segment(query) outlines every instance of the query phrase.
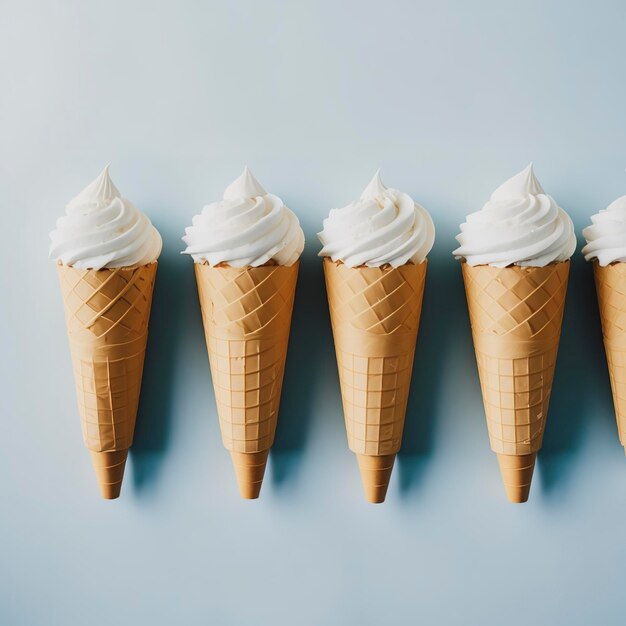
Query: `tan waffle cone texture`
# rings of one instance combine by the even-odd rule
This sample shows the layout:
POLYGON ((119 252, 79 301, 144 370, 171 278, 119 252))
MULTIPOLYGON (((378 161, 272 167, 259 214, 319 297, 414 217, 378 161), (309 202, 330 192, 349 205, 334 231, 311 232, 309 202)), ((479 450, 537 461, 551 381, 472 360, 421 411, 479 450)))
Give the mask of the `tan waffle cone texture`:
POLYGON ((619 437, 622 446, 626 446, 626 263, 617 263, 603 267, 594 261, 594 272, 606 354, 616 414, 619 437))
MULTIPOLYGON (((298 262, 291 266, 268 265, 254 268, 213 267, 207 264, 195 264, 195 269, 210 364, 224 446, 232 453, 257 453, 269 450, 273 442, 277 421, 298 269, 298 262)), ((236 472, 239 480, 243 474, 237 468, 236 472)), ((242 464, 233 458, 236 468, 242 464)), ((240 479, 239 483, 243 494, 245 490, 240 479)))
MULTIPOLYGON (((418 265, 408 264, 398 267, 365 267, 351 268, 326 258, 324 265, 330 312, 337 359, 349 448, 358 455, 375 456, 394 456, 400 449, 407 404, 427 266, 426 261, 418 265)), ((391 473, 392 463, 388 467, 387 484, 391 473)), ((369 488, 364 479, 364 487, 368 493, 369 488)), ((379 493, 384 485, 378 484, 379 493)))
POLYGON ((491 447, 498 455, 531 455, 541 448, 548 408, 561 329, 569 269, 569 261, 541 267, 515 267, 497 268, 485 265, 472 267, 463 262, 462 268, 491 447))
MULTIPOLYGON (((65 310, 83 436, 87 448, 93 452, 121 452, 125 456, 132 443, 138 406, 148 330, 148 324, 157 263, 132 268, 121 268, 97 270, 85 270, 59 265, 58 269, 65 310)), ((125 463, 119 462, 105 465, 111 460, 91 455, 103 494, 119 492, 125 463), (115 480, 108 479, 105 467, 114 467, 115 480)))

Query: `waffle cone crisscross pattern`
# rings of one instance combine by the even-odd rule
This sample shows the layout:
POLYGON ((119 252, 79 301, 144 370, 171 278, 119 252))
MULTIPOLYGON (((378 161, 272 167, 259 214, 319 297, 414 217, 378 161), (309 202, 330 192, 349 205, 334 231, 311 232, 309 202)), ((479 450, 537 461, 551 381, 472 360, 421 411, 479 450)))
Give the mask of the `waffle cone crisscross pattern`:
POLYGON ((562 321, 569 268, 569 261, 541 267, 515 267, 497 268, 485 265, 472 267, 463 262, 462 266, 474 342, 491 445, 493 452, 506 455, 527 455, 537 452, 541 448, 551 390, 562 321))
POLYGON ((324 262, 330 312, 337 358, 349 447, 354 453, 368 455, 386 455, 398 453, 400 447, 409 390, 426 273, 426 263, 415 265, 409 264, 396 268, 361 267, 351 268, 326 258, 324 262))
POLYGON ((463 262, 462 267, 491 448, 497 454, 502 477, 509 500, 518 503, 528 500, 537 451, 541 448, 545 426, 561 329, 569 269, 569 260, 542 267, 526 267, 514 266, 499 268, 483 265, 472 267, 463 262))
POLYGON ((593 266, 602 326, 603 336, 613 396, 620 442, 626 447, 626 263, 616 263, 602 267, 595 261, 593 266))
POLYGON ((82 430, 85 444, 92 453, 95 468, 105 497, 117 497, 122 480, 125 457, 111 461, 109 453, 125 451, 132 445, 140 393, 151 303, 157 264, 154 262, 144 266, 96 270, 83 270, 58 264, 58 269, 65 310, 82 430))
POLYGON ((207 264, 195 264, 195 268, 212 376, 224 447, 233 453, 258 453, 269 449, 273 443, 277 420, 298 269, 298 262, 291 266, 266 265, 259 267, 234 268, 229 266, 211 266, 207 264))
POLYGON ((324 264, 330 312, 337 359, 349 448, 358 455, 386 457, 383 469, 372 470, 372 463, 365 460, 359 463, 364 484, 369 501, 381 502, 384 498, 393 462, 393 457, 400 449, 410 385, 415 348, 421 310, 427 263, 416 265, 408 264, 395 268, 388 266, 351 268, 326 258, 324 264))

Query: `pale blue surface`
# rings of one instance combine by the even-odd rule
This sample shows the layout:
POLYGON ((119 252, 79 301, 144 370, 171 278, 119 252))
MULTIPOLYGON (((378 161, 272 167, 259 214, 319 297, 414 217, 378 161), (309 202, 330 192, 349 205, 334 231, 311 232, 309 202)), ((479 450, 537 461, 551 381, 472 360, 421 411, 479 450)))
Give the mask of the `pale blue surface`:
POLYGON ((623 624, 626 565, 626 459, 617 438, 590 268, 575 255, 551 413, 529 504, 508 505, 487 436, 459 268, 450 254, 463 215, 479 208, 498 184, 533 160, 541 183, 571 214, 579 234, 591 214, 626 191, 624 2, 206 2, 59 2, 14 0, 0 5, 0 198, 2 233, 1 404, 0 623, 4 625, 219 624, 496 624, 623 624), (278 435, 260 502, 240 501, 229 459, 221 444, 190 259, 179 256, 182 230, 204 203, 218 198, 246 162, 266 188, 281 196, 300 216, 308 241, 301 274, 278 435), (404 444, 386 504, 375 507, 364 503, 355 459, 347 449, 315 231, 330 208, 355 199, 379 165, 386 182, 410 193, 433 213, 438 239, 432 254, 404 444), (154 220, 164 237, 136 442, 120 501, 101 501, 80 432, 55 267, 46 258, 48 233, 67 201, 108 163, 117 186, 154 220))

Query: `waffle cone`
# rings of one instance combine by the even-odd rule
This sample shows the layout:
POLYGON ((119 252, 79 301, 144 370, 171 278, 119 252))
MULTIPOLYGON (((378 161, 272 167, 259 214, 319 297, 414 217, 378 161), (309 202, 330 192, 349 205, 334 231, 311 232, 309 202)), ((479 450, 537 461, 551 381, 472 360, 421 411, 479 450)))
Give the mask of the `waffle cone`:
POLYGON ((83 436, 86 446, 92 453, 92 460, 103 496, 109 499, 119 496, 127 453, 132 443, 138 407, 148 329, 148 324, 157 262, 142 266, 97 270, 78 269, 59 264, 58 269, 63 298, 83 436))
POLYGON ((195 264, 195 269, 210 364, 223 443, 231 453, 242 496, 248 498, 258 498, 268 452, 274 440, 283 378, 298 269, 298 262, 290 266, 267 265, 259 267, 234 268, 226 265, 195 264))
POLYGON ((325 258, 324 267, 349 447, 357 455, 367 499, 371 501, 382 502, 388 485, 395 455, 400 449, 409 391, 425 281, 427 262, 397 266, 351 268, 325 258), (381 462, 367 457, 386 457, 381 462))
MULTIPOLYGON (((535 454, 541 447, 545 426, 561 329, 569 268, 569 260, 542 267, 524 267, 514 266, 499 268, 483 265, 472 267, 463 262, 462 268, 491 447, 498 455, 513 456, 526 456, 535 454)), ((511 501, 522 501, 509 490, 512 475, 505 470, 513 462, 506 458, 499 466, 511 501)), ((525 475, 530 489, 531 468, 525 475)))
POLYGON ((616 263, 602 267, 597 262, 593 263, 595 280, 602 325, 603 337, 612 390, 620 443, 626 447, 626 263, 616 263))

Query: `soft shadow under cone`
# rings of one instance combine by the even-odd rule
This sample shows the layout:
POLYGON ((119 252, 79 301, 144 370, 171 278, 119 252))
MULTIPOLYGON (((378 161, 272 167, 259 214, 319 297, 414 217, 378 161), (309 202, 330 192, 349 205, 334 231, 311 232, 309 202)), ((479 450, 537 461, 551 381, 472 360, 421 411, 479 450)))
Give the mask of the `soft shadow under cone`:
POLYGON ((103 498, 108 499, 117 499, 120 495, 126 460, 128 455, 128 450, 105 452, 90 451, 93 465, 103 498))
POLYGON ((383 503, 385 499, 391 476, 396 454, 376 456, 356 454, 366 499, 369 503, 383 503))
POLYGON ((254 453, 246 453, 230 452, 241 496, 246 499, 255 499, 259 497, 269 452, 269 448, 263 451, 254 453))
POLYGON ((536 458, 536 453, 525 455, 513 455, 497 454, 498 460, 503 481, 509 501, 513 503, 522 503, 528 500, 536 458))

